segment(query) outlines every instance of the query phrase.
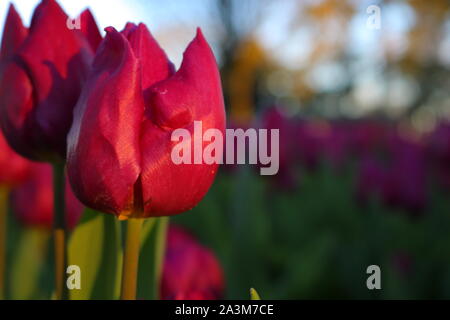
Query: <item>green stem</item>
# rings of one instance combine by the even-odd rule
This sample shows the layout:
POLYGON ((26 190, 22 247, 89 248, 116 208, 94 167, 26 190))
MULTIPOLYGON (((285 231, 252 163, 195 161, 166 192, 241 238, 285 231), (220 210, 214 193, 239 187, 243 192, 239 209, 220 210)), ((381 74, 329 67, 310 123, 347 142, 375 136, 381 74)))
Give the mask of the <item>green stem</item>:
POLYGON ((6 245, 7 223, 7 211, 8 205, 7 207, 8 200, 7 202, 8 194, 8 189, 2 187, 0 190, 0 301, 5 299, 5 283, 6 257, 6 245))
POLYGON ((39 292, 39 279, 45 267, 49 240, 51 235, 46 229, 40 228, 28 227, 20 232, 14 244, 14 254, 12 257, 13 260, 11 265, 15 267, 8 271, 9 289, 9 299, 16 300, 30 300, 37 298, 36 293, 39 292))
POLYGON ((125 249, 123 259, 122 284, 121 291, 121 300, 136 300, 137 279, 139 258, 140 244, 140 235, 144 219, 129 219, 127 222, 127 227, 125 249))
POLYGON ((166 249, 167 232, 169 217, 159 217, 157 223, 156 235, 155 244, 155 259, 154 278, 154 294, 155 300, 159 299, 159 291, 164 260, 165 253, 166 249))
POLYGON ((66 225, 65 216, 65 180, 64 163, 55 163, 53 166, 53 180, 54 202, 54 215, 53 232, 54 238, 55 260, 55 276, 56 298, 58 300, 63 300, 68 298, 68 294, 67 287, 65 283, 65 277, 67 262, 66 225))

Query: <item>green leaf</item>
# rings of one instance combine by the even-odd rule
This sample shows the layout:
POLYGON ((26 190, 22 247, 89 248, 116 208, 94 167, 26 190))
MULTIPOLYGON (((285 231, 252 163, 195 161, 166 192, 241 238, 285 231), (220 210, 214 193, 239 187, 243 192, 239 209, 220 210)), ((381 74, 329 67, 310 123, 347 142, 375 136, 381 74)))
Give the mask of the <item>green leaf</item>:
POLYGON ((36 299, 39 289, 39 282, 42 271, 45 264, 45 259, 48 252, 48 246, 50 237, 50 233, 45 230, 32 228, 22 229, 20 233, 18 242, 11 266, 11 299, 36 299))
POLYGON ((120 223, 114 216, 102 214, 103 215, 104 231, 105 229, 104 238, 103 255, 99 273, 96 281, 91 299, 117 299, 120 294, 120 288, 122 261, 122 255, 121 234, 120 223))
POLYGON ((90 209, 86 209, 81 221, 71 236, 69 241, 68 250, 68 261, 69 265, 76 265, 80 267, 81 271, 81 289, 76 289, 70 290, 70 298, 75 300, 84 299, 114 299, 118 298, 118 287, 119 283, 118 279, 121 266, 121 248, 120 227, 119 223, 114 216, 94 211, 90 209))
POLYGON ((147 240, 151 233, 157 221, 157 219, 151 218, 147 219, 145 219, 142 229, 141 234, 141 250, 144 245, 146 240, 147 240))
POLYGON ((141 248, 139 260, 138 280, 137 295, 137 299, 153 300, 156 299, 155 293, 153 289, 155 286, 155 280, 154 275, 156 271, 155 268, 155 244, 157 232, 153 232, 154 227, 158 225, 158 218, 148 218, 144 223, 144 224, 141 236, 141 248))

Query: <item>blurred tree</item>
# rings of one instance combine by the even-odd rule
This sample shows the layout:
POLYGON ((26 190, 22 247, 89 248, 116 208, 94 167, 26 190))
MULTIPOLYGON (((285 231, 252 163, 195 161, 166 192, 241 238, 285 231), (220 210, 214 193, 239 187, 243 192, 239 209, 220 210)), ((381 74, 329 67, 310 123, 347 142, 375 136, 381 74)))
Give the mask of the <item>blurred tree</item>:
MULTIPOLYGON (((430 130, 437 119, 450 116, 448 105, 450 98, 447 88, 450 83, 449 73, 450 59, 446 53, 450 48, 450 2, 446 0, 379 0, 375 2, 366 0, 309 0, 305 1, 289 0, 216 0, 196 9, 208 14, 214 48, 220 62, 226 105, 230 112, 230 119, 237 123, 248 123, 260 108, 277 102, 304 116, 343 118, 370 116, 384 119, 401 117, 412 123, 417 129, 430 130), (366 10, 373 3, 381 8, 381 30, 369 30, 365 24, 369 15, 366 10)), ((175 38, 186 29, 183 23, 173 23, 168 29, 173 36, 164 33, 166 38, 175 38)))
POLYGON ((247 123, 251 120, 255 105, 254 94, 259 69, 263 67, 266 61, 264 50, 254 37, 254 33, 261 19, 264 7, 273 0, 250 0, 246 1, 232 0, 217 0, 216 6, 213 10, 218 17, 223 29, 223 35, 221 39, 220 46, 222 61, 222 65, 221 70, 223 78, 223 84, 226 104, 231 110, 231 115, 232 121, 243 124, 247 123))

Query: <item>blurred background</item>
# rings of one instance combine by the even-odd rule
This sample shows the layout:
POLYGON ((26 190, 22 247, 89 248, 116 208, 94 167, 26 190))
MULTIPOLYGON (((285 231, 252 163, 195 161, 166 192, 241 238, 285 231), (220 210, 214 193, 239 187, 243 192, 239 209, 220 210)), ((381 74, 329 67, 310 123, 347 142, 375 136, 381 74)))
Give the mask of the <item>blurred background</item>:
MULTIPOLYGON (((263 298, 283 299, 326 298, 360 299, 365 298, 383 299, 450 298, 450 54, 450 2, 446 0, 367 1, 363 0, 238 0, 195 1, 110 0, 107 5, 101 0, 59 0, 62 6, 73 18, 87 6, 91 8, 101 29, 111 25, 121 30, 127 21, 145 23, 176 66, 180 64, 185 47, 194 36, 196 27, 201 27, 216 56, 221 71, 229 127, 280 128, 280 171, 275 177, 260 176, 257 167, 224 165, 207 197, 190 212, 174 217, 172 221, 185 226, 216 254, 224 270, 226 286, 225 298, 248 299, 248 288, 255 287, 263 298), (382 290, 368 290, 366 268, 371 264, 380 265, 382 290)), ((27 25, 38 0, 12 1, 27 25)), ((1 1, 0 6, 0 27, 4 24, 8 1, 1 1)))

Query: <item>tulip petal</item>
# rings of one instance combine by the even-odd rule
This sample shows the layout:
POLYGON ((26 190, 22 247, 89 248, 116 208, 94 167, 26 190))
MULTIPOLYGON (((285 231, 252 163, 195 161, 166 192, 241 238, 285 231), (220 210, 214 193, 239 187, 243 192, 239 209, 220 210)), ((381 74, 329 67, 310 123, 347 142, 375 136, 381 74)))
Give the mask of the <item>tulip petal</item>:
POLYGON ((165 79, 172 75, 174 72, 173 66, 168 59, 165 53, 158 44, 145 25, 141 23, 137 26, 132 23, 128 23, 122 32, 127 38, 136 56, 140 61, 141 65, 142 79, 142 87, 144 91, 157 82, 165 79))
POLYGON ((81 31, 84 35, 85 36, 94 52, 96 51, 102 39, 99 29, 91 11, 89 9, 85 9, 80 15, 81 29, 81 31))
POLYGON ((27 74, 21 66, 19 62, 11 61, 2 65, 0 69, 0 108, 2 116, 0 119, 0 124, 3 130, 5 136, 14 150, 27 157, 34 159, 34 154, 30 151, 35 148, 32 144, 32 138, 29 133, 29 121, 26 120, 32 111, 34 101, 33 96, 33 89, 32 84, 27 74))
POLYGON ((56 2, 52 0, 43 0, 36 9, 33 16, 28 36, 17 53, 24 64, 34 88, 35 103, 33 123, 33 134, 36 144, 42 145, 52 151, 57 150, 61 156, 65 157, 66 143, 66 136, 72 121, 72 114, 83 84, 87 76, 93 56, 93 52, 86 39, 82 37, 79 30, 70 30, 67 26, 67 16, 56 2))
POLYGON ((107 28, 107 35, 98 50, 88 82, 84 89, 74 112, 74 121, 68 136, 68 173, 75 193, 82 202, 97 210, 118 215, 133 208, 134 185, 140 173, 139 140, 140 130, 144 107, 140 82, 139 62, 125 37, 113 28, 107 28))
POLYGON ((172 128, 184 127, 193 135, 193 120, 202 121, 203 131, 212 128, 217 128, 223 133, 225 129, 225 115, 220 78, 216 62, 212 52, 199 29, 196 37, 189 45, 184 54, 182 65, 176 74, 166 80, 157 83, 151 87, 150 108, 146 114, 143 124, 141 143, 142 161, 142 171, 141 175, 145 216, 173 215, 190 209, 202 199, 213 182, 217 169, 217 164, 208 165, 184 164, 175 165, 171 158, 171 152, 176 142, 171 141, 172 128))
POLYGON ((189 45, 184 54, 182 65, 175 75, 164 81, 159 82, 152 87, 148 103, 150 104, 150 116, 152 121, 162 127, 175 128, 183 127, 188 124, 193 120, 202 120, 212 114, 215 119, 224 118, 217 115, 224 115, 224 109, 220 77, 214 56, 199 28, 196 37, 189 45))
POLYGON ((0 54, 0 61, 14 54, 25 39, 28 33, 28 29, 23 25, 22 21, 13 4, 10 4, 9 10, 7 15, 2 38, 0 54))

